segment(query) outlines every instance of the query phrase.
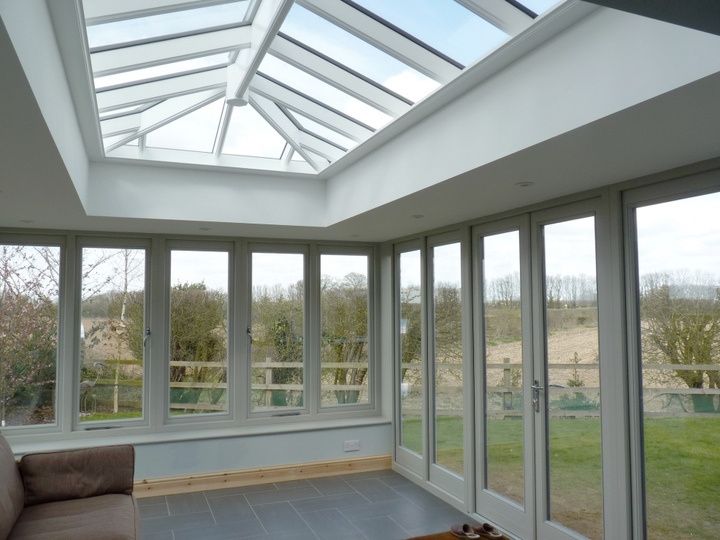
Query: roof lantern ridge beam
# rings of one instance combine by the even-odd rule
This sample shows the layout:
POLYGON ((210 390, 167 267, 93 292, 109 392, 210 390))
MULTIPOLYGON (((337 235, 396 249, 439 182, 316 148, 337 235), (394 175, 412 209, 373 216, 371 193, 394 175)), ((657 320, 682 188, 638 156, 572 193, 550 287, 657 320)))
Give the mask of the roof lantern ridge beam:
POLYGON ((383 112, 396 119, 409 110, 411 104, 399 99, 389 92, 367 80, 317 55, 311 50, 302 47, 282 36, 278 36, 274 41, 269 53, 333 86, 338 89, 383 112))
POLYGON ((115 0, 95 0, 89 1, 82 1, 86 25, 94 25, 173 12, 235 2, 238 0, 125 0, 121 1, 115 0))
POLYGON ((236 106, 242 106, 248 103, 247 99, 251 81, 255 74, 285 18, 293 4, 293 0, 262 0, 258 6, 251 25, 250 38, 250 47, 241 49, 235 62, 227 67, 227 79, 226 100, 229 105, 236 106))
POLYGON ((314 159, 312 155, 305 151, 305 145, 301 144, 308 141, 301 141, 302 133, 300 130, 284 112, 271 100, 254 92, 249 95, 249 102, 257 111, 293 148, 300 155, 319 173, 325 168, 324 164, 314 159))
POLYGON ((342 1, 332 0, 297 0, 299 4, 313 12, 399 60, 420 72, 444 85, 460 74, 462 70, 448 61, 394 30, 342 1))
POLYGON ((211 103, 222 97, 223 93, 216 90, 209 90, 198 94, 181 96, 172 100, 167 100, 141 113, 140 126, 137 132, 116 142, 112 145, 106 147, 106 152, 109 152, 131 141, 163 126, 202 107, 211 103))
POLYGON ((532 25, 534 19, 522 10, 517 8, 505 0, 454 0, 459 4, 478 16, 484 19, 510 36, 516 36, 532 25))
POLYGON ((95 52, 91 54, 91 64, 94 77, 109 75, 185 60, 203 57, 219 53, 236 51, 250 42, 251 36, 251 29, 249 25, 244 26, 222 29, 185 36, 159 40, 154 42, 122 46, 112 49, 95 52))

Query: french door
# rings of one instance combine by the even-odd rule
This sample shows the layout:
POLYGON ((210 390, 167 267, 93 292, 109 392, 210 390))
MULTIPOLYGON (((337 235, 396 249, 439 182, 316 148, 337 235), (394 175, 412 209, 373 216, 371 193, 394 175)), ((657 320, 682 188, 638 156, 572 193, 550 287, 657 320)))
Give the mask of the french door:
POLYGON ((603 444, 601 433, 603 407, 600 368, 601 324, 598 301, 598 244, 597 201, 590 201, 475 227, 473 231, 474 269, 475 416, 476 448, 475 462, 476 478, 475 511, 524 539, 602 539, 606 537, 603 492, 603 444))

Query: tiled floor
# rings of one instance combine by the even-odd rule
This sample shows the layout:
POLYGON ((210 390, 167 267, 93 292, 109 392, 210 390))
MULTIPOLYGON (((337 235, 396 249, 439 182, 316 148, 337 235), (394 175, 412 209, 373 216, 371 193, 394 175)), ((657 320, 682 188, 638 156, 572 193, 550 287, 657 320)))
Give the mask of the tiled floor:
POLYGON ((282 540, 397 540, 447 530, 452 524, 470 522, 466 515, 422 489, 393 471, 379 471, 314 479, 140 499, 142 540, 217 540, 246 539, 282 540))

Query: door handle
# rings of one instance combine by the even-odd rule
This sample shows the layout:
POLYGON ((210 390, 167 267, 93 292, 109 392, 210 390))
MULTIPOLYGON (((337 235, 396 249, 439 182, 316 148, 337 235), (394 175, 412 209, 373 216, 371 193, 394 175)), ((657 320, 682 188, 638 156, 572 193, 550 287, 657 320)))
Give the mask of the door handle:
POLYGON ((535 379, 533 384, 531 388, 533 392, 532 404, 535 412, 540 412, 540 391, 545 389, 540 385, 539 380, 535 379))

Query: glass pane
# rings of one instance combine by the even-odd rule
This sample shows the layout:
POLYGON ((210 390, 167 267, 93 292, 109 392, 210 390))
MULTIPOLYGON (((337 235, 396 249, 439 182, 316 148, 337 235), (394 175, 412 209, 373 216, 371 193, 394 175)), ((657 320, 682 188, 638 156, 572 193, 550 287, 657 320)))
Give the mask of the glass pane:
POLYGON ((422 382, 422 342, 421 319, 422 304, 421 287, 421 255, 419 250, 399 254, 400 278, 399 286, 400 320, 400 353, 401 357, 400 398, 401 418, 400 445, 418 454, 422 454, 422 409, 423 403, 422 382))
POLYGON ((224 105, 224 100, 219 99, 146 134, 146 147, 151 147, 211 153, 213 149, 224 105))
POLYGON ((469 65, 485 55, 505 40, 509 36, 499 29, 452 0, 435 0, 431 2, 417 2, 413 0, 394 0, 390 2, 383 0, 356 0, 357 3, 378 15, 426 44, 465 66, 469 65))
POLYGON ((321 406, 368 403, 368 353, 370 345, 368 339, 368 257, 364 255, 338 255, 322 254, 321 259, 321 360, 322 364, 321 381, 321 406))
POLYGON ((80 421, 111 420, 141 417, 143 412, 144 337, 145 333, 145 249, 94 248, 87 247, 82 249, 81 318, 81 353, 79 411, 80 421))
POLYGON ((483 238, 483 292, 485 357, 486 403, 487 488, 520 504, 524 504, 523 399, 522 330, 519 239, 518 230, 483 238))
MULTIPOLYGON (((87 27, 88 42, 91 48, 121 44, 139 40, 156 39, 171 35, 227 25, 239 24, 244 21, 249 1, 242 1, 184 10, 94 25, 87 27)), ((84 0, 85 4, 90 0, 84 0)))
POLYGON ((266 55, 259 69, 260 72, 284 84, 296 92, 309 96, 324 106, 331 108, 352 118, 361 123, 374 129, 378 129, 392 120, 390 116, 331 85, 302 70, 297 68, 282 60, 271 55, 266 55))
POLYGON ((642 358, 647 526, 648 539, 669 538, 681 529, 685 537, 715 539, 720 523, 717 509, 720 504, 720 492, 717 487, 720 469, 717 451, 720 446, 720 226, 717 219, 720 206, 720 193, 638 208, 636 212, 640 303, 642 358))
POLYGON ((253 412, 269 411, 303 407, 304 403, 304 255, 296 253, 252 253, 252 303, 251 350, 252 366, 251 407, 253 412))
POLYGON ((56 387, 56 360, 57 354, 60 247, 0 245, 0 427, 46 424, 54 424, 56 419, 55 391, 56 387))
POLYGON ((227 154, 275 159, 279 159, 282 155, 287 141, 250 105, 243 107, 232 107, 231 117, 222 151, 227 154))
POLYGON ((548 458, 550 489, 550 515, 551 519, 592 539, 603 539, 602 475, 601 462, 600 397, 594 218, 590 217, 544 226, 545 264, 545 298, 548 381, 546 392, 549 406, 548 417, 548 458))
POLYGON ((144 82, 158 78, 165 78, 181 74, 225 66, 229 65, 230 59, 230 53, 222 53, 218 54, 163 64, 156 66, 118 73, 94 78, 96 91, 112 86, 144 82))
POLYGON ((175 415, 228 412, 227 380, 227 356, 228 342, 227 335, 228 311, 229 253, 224 251, 198 251, 172 250, 171 255, 171 299, 170 372, 170 414, 175 415))
POLYGON ((435 463, 460 475, 464 475, 463 442, 464 387, 463 372, 461 264, 461 249, 460 242, 433 248, 433 293, 435 392, 435 463))
POLYGON ((281 27, 282 32, 339 63, 413 102, 418 101, 440 86, 440 84, 367 42, 295 3, 281 27))

